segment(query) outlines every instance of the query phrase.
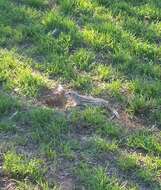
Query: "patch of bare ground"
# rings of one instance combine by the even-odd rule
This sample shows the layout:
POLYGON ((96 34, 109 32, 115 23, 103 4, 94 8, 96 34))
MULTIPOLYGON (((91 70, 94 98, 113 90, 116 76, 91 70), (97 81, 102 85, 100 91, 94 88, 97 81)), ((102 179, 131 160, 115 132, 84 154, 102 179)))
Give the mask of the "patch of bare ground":
POLYGON ((60 184, 60 188, 63 190, 74 190, 75 188, 74 180, 72 176, 69 176, 71 175, 67 172, 61 172, 57 175, 59 175, 58 178, 58 183, 60 184))
POLYGON ((145 126, 141 120, 135 117, 131 117, 127 112, 120 108, 118 112, 120 117, 118 118, 120 119, 115 119, 116 122, 120 124, 120 125, 125 127, 129 129, 130 130, 141 129, 145 128, 145 126))

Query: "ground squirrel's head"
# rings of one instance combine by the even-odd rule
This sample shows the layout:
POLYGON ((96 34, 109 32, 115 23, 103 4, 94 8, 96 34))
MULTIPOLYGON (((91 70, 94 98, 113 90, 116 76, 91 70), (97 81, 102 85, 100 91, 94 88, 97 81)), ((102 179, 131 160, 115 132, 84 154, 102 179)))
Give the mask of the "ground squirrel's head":
POLYGON ((58 86, 53 92, 54 94, 58 94, 63 95, 65 94, 65 90, 62 85, 58 85, 58 86))
POLYGON ((75 92, 73 91, 69 91, 65 93, 65 96, 68 98, 72 98, 76 99, 78 96, 79 95, 75 92))

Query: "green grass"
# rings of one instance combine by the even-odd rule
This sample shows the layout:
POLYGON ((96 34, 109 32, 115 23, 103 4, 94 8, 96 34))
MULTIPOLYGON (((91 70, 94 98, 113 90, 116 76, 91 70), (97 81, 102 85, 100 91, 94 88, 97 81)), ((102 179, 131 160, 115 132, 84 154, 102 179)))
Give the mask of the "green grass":
POLYGON ((34 96, 38 95, 38 92, 46 86, 45 79, 39 74, 33 72, 29 65, 30 65, 30 61, 27 61, 27 63, 24 63, 21 59, 21 57, 14 55, 14 52, 9 52, 6 50, 0 50, 0 81, 1 81, 4 88, 10 90, 14 90, 18 93, 23 94, 27 96, 34 96))
POLYGON ((60 190, 60 188, 55 185, 55 186, 50 188, 48 184, 46 183, 44 183, 42 182, 37 185, 32 184, 28 182, 22 182, 18 181, 17 184, 17 188, 16 186, 17 190, 33 190, 37 188, 42 188, 44 190, 60 190))
POLYGON ((17 109, 19 108, 19 104, 16 99, 13 98, 7 94, 3 93, 0 92, 0 116, 1 116, 11 113, 17 109))
POLYGON ((137 168, 137 161, 135 157, 130 155, 126 156, 128 155, 121 155, 119 159, 118 160, 118 165, 122 170, 127 171, 133 170, 137 168))
POLYGON ((115 190, 128 189, 132 190, 143 189, 154 189, 158 190, 161 188, 160 169, 161 143, 160 139, 161 133, 161 101, 160 97, 161 89, 161 0, 63 0, 59 1, 49 0, 0 0, 0 112, 0 166, 2 166, 4 175, 0 176, 0 181, 7 177, 16 180, 15 185, 17 190, 31 190, 36 189, 51 190, 64 189, 64 186, 71 186, 76 189, 115 190), (110 108, 116 108, 120 115, 120 119, 111 119, 111 113, 104 108, 91 107, 67 108, 60 109, 56 107, 51 108, 43 104, 43 95, 52 91, 57 84, 61 84, 67 89, 74 90, 81 94, 90 95, 108 100, 110 108))
POLYGON ((8 123, 2 122, 0 124, 0 133, 4 132, 4 133, 8 132, 12 131, 10 132, 15 132, 16 130, 16 128, 14 124, 10 123, 6 122, 8 123))
POLYGON ((19 178, 25 178, 27 176, 33 178, 33 180, 40 180, 43 176, 43 172, 41 166, 41 162, 42 161, 33 159, 28 161, 27 159, 20 155, 15 154, 17 153, 11 152, 7 152, 4 157, 4 163, 3 168, 4 172, 10 174, 14 177, 19 178))
POLYGON ((68 128, 66 119, 63 113, 56 112, 50 109, 44 108, 34 108, 29 111, 25 113, 20 113, 20 115, 17 115, 16 121, 17 120, 19 120, 20 123, 24 123, 29 126, 30 126, 30 132, 31 130, 33 140, 39 141, 39 142, 54 143, 59 142, 61 138, 61 136, 67 132, 68 132, 68 128))
POLYGON ((128 172, 130 176, 130 173, 134 173, 138 179, 139 180, 141 180, 145 182, 151 186, 155 187, 156 189, 159 188, 160 184, 159 180, 160 166, 160 162, 161 162, 160 158, 156 158, 152 156, 147 156, 145 157, 140 154, 140 155, 135 153, 131 154, 124 153, 124 155, 121 155, 119 159, 118 160, 118 166, 124 171, 128 172))
POLYGON ((127 143, 129 147, 132 147, 137 149, 138 148, 139 148, 151 153, 158 154, 160 155, 161 151, 161 143, 159 137, 155 136, 149 132, 145 131, 140 131, 138 132, 133 134, 127 139, 127 143))
POLYGON ((53 151, 51 144, 47 144, 43 143, 41 144, 40 145, 40 150, 41 154, 47 158, 48 159, 53 160, 57 158, 57 153, 54 149, 53 151))
POLYGON ((93 137, 91 140, 92 147, 93 145, 94 147, 95 148, 97 153, 101 153, 101 152, 105 153, 114 152, 118 150, 118 145, 116 141, 109 142, 104 139, 103 139, 99 137, 93 137))
MULTIPOLYGON (((117 190, 126 189, 123 185, 119 184, 119 182, 113 177, 107 177, 106 172, 106 170, 100 167, 89 167, 89 166, 82 163, 78 169, 77 168, 76 173, 79 177, 80 182, 86 189, 91 190, 89 189, 102 190, 117 190)), ((131 190, 134 189, 136 188, 131 188, 131 190)))
POLYGON ((99 134, 103 136, 107 136, 108 135, 113 138, 116 138, 120 136, 123 132, 123 131, 120 126, 113 122, 109 121, 108 120, 107 116, 105 114, 105 110, 102 110, 98 108, 92 107, 88 107, 83 110, 84 111, 78 110, 73 110, 70 118, 72 122, 72 124, 76 125, 80 125, 78 124, 82 123, 82 126, 86 127, 91 128, 97 132, 99 134))

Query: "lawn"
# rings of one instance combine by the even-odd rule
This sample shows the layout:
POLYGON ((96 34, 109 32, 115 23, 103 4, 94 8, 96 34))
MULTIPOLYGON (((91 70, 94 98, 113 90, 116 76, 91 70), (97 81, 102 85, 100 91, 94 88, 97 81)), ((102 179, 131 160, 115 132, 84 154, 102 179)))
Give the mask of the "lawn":
POLYGON ((131 190, 161 190, 161 184, 161 0, 0 0, 0 189, 5 190, 9 189, 20 190, 131 190), (65 106, 61 107, 47 104, 43 101, 60 83, 66 91, 73 91, 81 95, 98 98, 109 101, 110 107, 117 110, 119 117, 112 118, 110 111, 102 107, 90 106, 65 106))

